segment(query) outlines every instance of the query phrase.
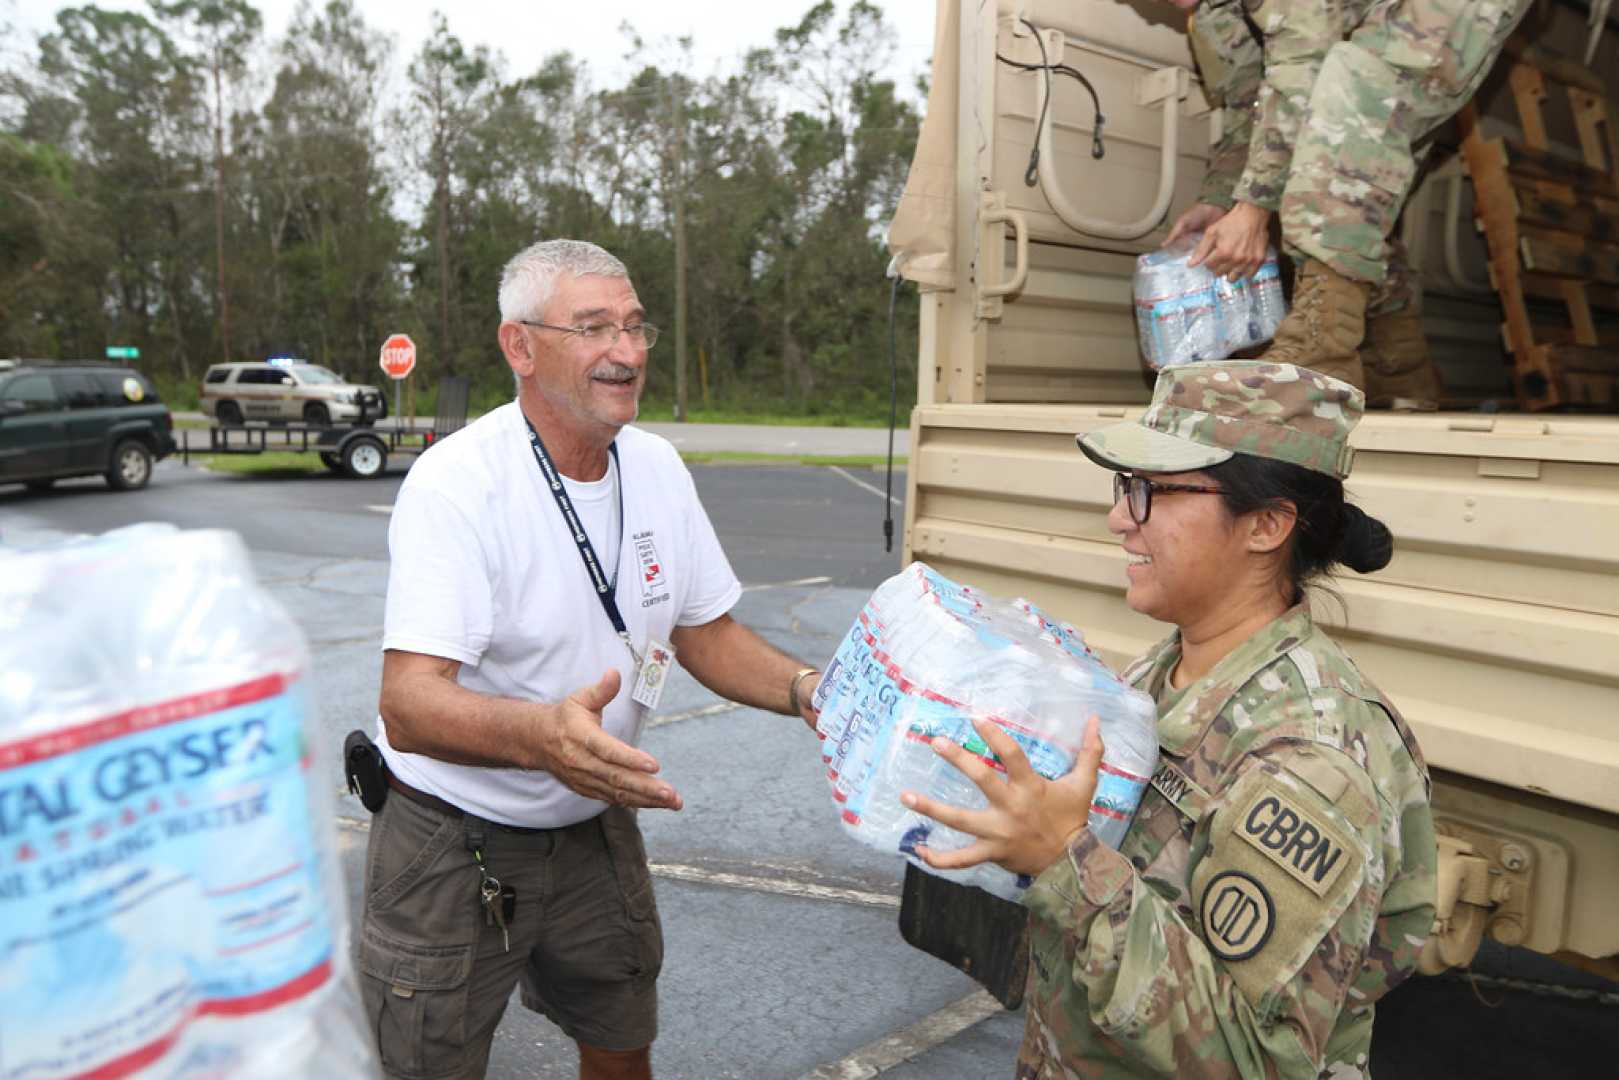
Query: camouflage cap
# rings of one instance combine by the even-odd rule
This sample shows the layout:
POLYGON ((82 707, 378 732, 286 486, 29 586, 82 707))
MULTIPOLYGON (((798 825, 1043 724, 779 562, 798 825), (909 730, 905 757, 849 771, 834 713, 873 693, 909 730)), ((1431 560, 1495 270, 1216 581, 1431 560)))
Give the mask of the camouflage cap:
POLYGON ((1364 412, 1364 394, 1350 384, 1296 365, 1244 360, 1229 360, 1169 366, 1159 373, 1151 404, 1138 421, 1109 426, 1075 437, 1082 452, 1107 469, 1171 473, 1197 470, 1229 460, 1237 452, 1289 462, 1343 479, 1348 476, 1354 454, 1347 437, 1364 412))

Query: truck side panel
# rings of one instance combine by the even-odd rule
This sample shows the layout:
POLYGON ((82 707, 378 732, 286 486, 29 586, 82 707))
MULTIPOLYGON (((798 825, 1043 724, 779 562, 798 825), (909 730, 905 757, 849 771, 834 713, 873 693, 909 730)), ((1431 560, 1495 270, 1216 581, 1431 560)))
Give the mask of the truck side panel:
MULTIPOLYGON (((1467 411, 1420 415, 1371 414, 1356 432, 1351 497, 1395 532, 1395 561, 1378 575, 1339 579, 1314 610, 1410 720, 1435 771, 1440 826, 1491 864, 1490 932, 1502 942, 1597 957, 1619 954, 1619 923, 1610 912, 1619 877, 1619 417, 1467 411)), ((1092 79, 1102 100, 1110 144, 1104 160, 1090 158, 1090 97, 1068 78, 1052 104, 1068 197, 1090 213, 1122 219, 1138 214, 1156 184, 1157 105, 1138 105, 1166 65, 1192 66, 1170 6, 1008 1, 955 9, 960 80, 935 80, 927 121, 955 125, 954 250, 934 258, 935 277, 922 296, 921 402, 913 417, 905 554, 1002 595, 1027 595, 1072 619, 1113 664, 1140 654, 1167 630, 1123 605, 1124 555, 1106 526, 1110 478, 1074 450, 1073 435, 1136 413, 1150 393, 1138 356, 1130 284, 1134 255, 1159 243, 1162 228, 1134 241, 1106 240, 1067 227, 1052 212, 1040 188, 1023 185, 1034 121, 1031 75, 994 61, 996 51, 1026 60, 1033 38, 1018 38, 1013 13, 1065 31, 1064 58, 1092 79), (1026 281, 1006 297, 992 294, 1015 274, 1018 225, 1028 241, 1026 281)), ((1478 288, 1484 275, 1471 225, 1471 189, 1441 172, 1414 200, 1405 235, 1423 261, 1429 335, 1450 380, 1490 397, 1505 388, 1497 303, 1478 288)), ((1215 123, 1192 80, 1180 109, 1180 149, 1171 217, 1191 202, 1215 123)), ((1492 124, 1503 112, 1494 99, 1481 103, 1492 124)))

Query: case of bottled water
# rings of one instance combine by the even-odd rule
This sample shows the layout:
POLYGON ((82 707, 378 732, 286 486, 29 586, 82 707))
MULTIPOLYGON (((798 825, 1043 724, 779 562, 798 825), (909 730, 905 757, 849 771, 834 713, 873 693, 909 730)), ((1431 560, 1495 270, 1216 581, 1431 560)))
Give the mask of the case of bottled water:
POLYGON ((377 1066, 352 972, 335 833, 335 778, 312 775, 309 663, 302 635, 286 613, 255 583, 245 550, 236 534, 147 525, 27 550, 0 550, 0 849, 0 1076, 47 1080, 84 1076, 308 1078, 375 1076, 377 1066))
POLYGON ((1269 248, 1262 266, 1251 276, 1233 283, 1211 272, 1203 265, 1186 265, 1202 234, 1196 234, 1173 246, 1138 256, 1134 279, 1134 298, 1141 354, 1152 369, 1192 362, 1224 359, 1237 351, 1271 340, 1287 310, 1275 251, 1269 248))
POLYGON ((919 843, 941 852, 967 846, 974 839, 906 808, 900 801, 901 791, 912 790, 956 806, 983 808, 988 799, 971 780, 931 750, 930 739, 946 737, 1001 771, 1000 762, 971 726, 974 718, 990 718, 1017 742, 1038 774, 1055 779, 1071 771, 1091 715, 1099 716, 1105 752, 1088 824, 1101 840, 1116 848, 1125 835, 1158 758, 1155 709, 1151 698, 1123 684, 1086 646, 1077 628, 1052 618, 1027 600, 1004 601, 950 580, 921 563, 913 563, 874 592, 828 664, 814 696, 824 763, 842 824, 858 840, 879 850, 902 854, 923 869, 1015 900, 1031 881, 990 863, 962 871, 935 872, 915 855, 919 843))

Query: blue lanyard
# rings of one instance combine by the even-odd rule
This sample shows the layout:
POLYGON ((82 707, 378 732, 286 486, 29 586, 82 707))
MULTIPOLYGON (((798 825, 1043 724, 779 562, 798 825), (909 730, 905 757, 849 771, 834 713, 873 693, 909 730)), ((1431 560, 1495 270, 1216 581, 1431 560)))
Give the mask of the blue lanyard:
MULTIPOLYGON (((537 431, 524 416, 533 454, 551 493, 575 542, 603 609, 614 629, 639 664, 640 656, 634 645, 616 601, 616 563, 612 579, 608 578, 577 515, 562 478, 537 431)), ((623 478, 615 442, 608 446, 614 466, 618 468, 618 509, 620 528, 620 562, 626 525, 623 512, 623 478)))

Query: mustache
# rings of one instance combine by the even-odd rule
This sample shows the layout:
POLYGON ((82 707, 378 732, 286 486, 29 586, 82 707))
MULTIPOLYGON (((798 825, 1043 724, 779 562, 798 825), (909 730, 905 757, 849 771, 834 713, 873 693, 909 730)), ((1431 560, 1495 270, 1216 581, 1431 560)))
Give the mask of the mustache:
POLYGON ((637 374, 637 370, 629 365, 614 362, 610 362, 593 367, 588 374, 591 379, 600 378, 620 380, 634 378, 637 374))

